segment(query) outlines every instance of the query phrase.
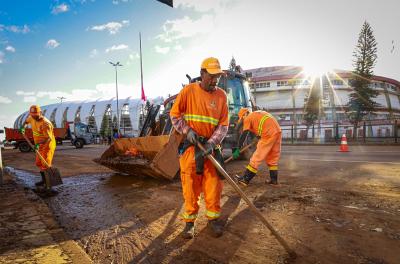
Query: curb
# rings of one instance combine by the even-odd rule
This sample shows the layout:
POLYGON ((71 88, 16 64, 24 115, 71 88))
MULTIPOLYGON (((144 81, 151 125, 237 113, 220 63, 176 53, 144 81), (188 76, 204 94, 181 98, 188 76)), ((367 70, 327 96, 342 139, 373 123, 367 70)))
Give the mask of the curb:
MULTIPOLYGON (((89 264, 93 263, 90 257, 74 240, 70 239, 67 235, 55 220, 54 216, 47 205, 40 196, 39 196, 30 189, 24 188, 26 193, 28 197, 34 197, 33 200, 35 201, 37 210, 43 223, 44 223, 55 243, 59 244, 59 245, 64 252, 72 261, 72 263, 89 264)), ((15 182, 19 187, 21 184, 16 178, 15 173, 13 173, 13 168, 8 167, 3 171, 13 177, 11 181, 15 182)))

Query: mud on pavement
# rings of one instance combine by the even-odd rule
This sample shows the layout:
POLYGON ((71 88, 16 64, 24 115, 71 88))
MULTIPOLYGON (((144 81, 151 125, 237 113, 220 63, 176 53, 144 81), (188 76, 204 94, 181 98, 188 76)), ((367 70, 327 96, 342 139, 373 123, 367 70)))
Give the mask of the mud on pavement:
MULTIPOLYGON (((400 185, 397 179, 398 168, 390 168, 384 171, 384 175, 371 171, 376 177, 371 180, 370 175, 365 170, 360 177, 347 178, 347 173, 356 175, 356 169, 353 163, 343 171, 327 172, 326 166, 305 164, 303 169, 290 173, 296 168, 291 158, 283 158, 281 188, 268 187, 264 182, 267 171, 263 168, 253 182, 245 191, 256 206, 299 256, 296 260, 290 260, 287 254, 276 240, 251 212, 232 188, 225 184, 222 200, 222 219, 225 225, 225 234, 220 238, 212 238, 207 231, 203 210, 197 222, 197 236, 192 240, 185 240, 178 236, 184 225, 180 220, 183 203, 180 181, 164 182, 148 178, 143 179, 112 173, 94 173, 65 178, 63 186, 59 188, 59 195, 45 200, 63 229, 70 236, 88 253, 95 263, 361 263, 399 263, 400 233, 400 185), (334 179, 327 177, 328 173, 334 175, 334 179)), ((228 172, 232 174, 242 172, 245 162, 232 162, 228 167, 228 172)), ((205 203, 201 200, 201 211, 205 203)))

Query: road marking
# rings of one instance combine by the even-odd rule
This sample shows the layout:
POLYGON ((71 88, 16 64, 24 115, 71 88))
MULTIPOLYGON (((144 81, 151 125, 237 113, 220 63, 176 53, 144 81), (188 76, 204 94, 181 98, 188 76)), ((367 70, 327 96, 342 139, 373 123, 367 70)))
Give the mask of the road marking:
POLYGON ((341 162, 358 163, 380 163, 391 164, 400 165, 400 163, 398 162, 387 162, 381 161, 383 162, 377 161, 364 161, 346 160, 340 160, 322 159, 300 159, 298 160, 313 161, 317 161, 334 162, 341 162))

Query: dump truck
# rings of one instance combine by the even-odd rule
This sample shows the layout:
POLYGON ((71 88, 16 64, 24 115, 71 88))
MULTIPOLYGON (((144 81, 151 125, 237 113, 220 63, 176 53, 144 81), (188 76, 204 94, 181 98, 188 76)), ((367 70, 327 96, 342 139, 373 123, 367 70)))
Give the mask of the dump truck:
MULTIPOLYGON (((95 162, 119 172, 137 176, 149 176, 158 179, 164 179, 171 180, 178 174, 179 168, 179 164, 178 147, 184 137, 173 130, 169 114, 177 94, 166 99, 161 107, 158 105, 152 105, 148 107, 139 138, 125 138, 117 139, 95 162)), ((243 107, 253 108, 254 104, 250 96, 249 90, 245 76, 237 72, 231 71, 224 71, 225 74, 219 80, 218 86, 226 91, 229 111, 229 126, 228 133, 223 142, 223 148, 228 149, 236 146, 239 135, 237 129, 238 111, 243 107)), ((187 75, 189 82, 195 82, 200 80, 199 77, 193 79, 187 75)))
MULTIPOLYGON (((89 133, 87 129, 87 125, 82 123, 78 123, 62 128, 54 128, 53 132, 56 140, 57 144, 62 144, 64 140, 71 140, 71 144, 78 148, 82 148, 84 145, 93 143, 93 136, 89 133)), ((5 128, 6 135, 5 140, 10 143, 15 147, 13 148, 18 148, 22 152, 29 152, 33 150, 26 141, 22 134, 19 131, 19 129, 9 128, 5 128)), ((32 144, 34 143, 33 134, 31 128, 26 128, 25 134, 32 144)))

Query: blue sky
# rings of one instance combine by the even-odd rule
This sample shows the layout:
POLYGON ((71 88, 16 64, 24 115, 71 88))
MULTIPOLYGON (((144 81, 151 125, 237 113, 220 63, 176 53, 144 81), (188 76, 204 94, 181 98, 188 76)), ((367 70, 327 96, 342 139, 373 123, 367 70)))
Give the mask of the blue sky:
POLYGON ((333 68, 352 70, 352 55, 362 23, 366 20, 371 24, 378 42, 378 62, 375 69, 375 74, 400 80, 400 29, 399 1, 345 0, 332 1, 324 0, 284 0, 280 1, 258 0, 175 0, 173 9, 154 0, 94 0, 36 1, 0 0, 0 126, 12 126, 14 119, 33 103, 42 105, 59 102, 58 96, 63 96, 70 100, 83 100, 114 97, 114 71, 108 61, 120 61, 123 65, 119 70, 120 97, 129 96, 140 97, 139 46, 138 33, 142 31, 144 78, 146 95, 152 97, 173 94, 179 91, 182 83, 186 83, 185 73, 197 76, 202 58, 214 56, 220 59, 222 65, 226 68, 232 55, 244 69, 281 65, 297 65, 315 69, 329 70, 333 68))

